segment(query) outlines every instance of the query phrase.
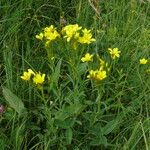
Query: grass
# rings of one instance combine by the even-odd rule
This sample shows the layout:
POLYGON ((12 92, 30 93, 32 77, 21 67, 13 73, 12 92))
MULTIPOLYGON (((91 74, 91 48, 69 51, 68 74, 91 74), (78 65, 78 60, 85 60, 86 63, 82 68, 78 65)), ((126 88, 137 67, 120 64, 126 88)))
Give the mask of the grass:
POLYGON ((149 68, 149 62, 145 65, 140 65, 138 61, 142 58, 146 58, 150 60, 150 25, 149 21, 150 17, 150 5, 148 1, 142 2, 134 0, 127 1, 125 0, 98 1, 68 0, 39 1, 27 0, 9 0, 11 1, 0 0, 0 6, 1 12, 0 29, 1 33, 0 40, 1 51, 0 52, 0 85, 0 104, 5 107, 5 111, 0 114, 0 144, 1 150, 9 149, 14 150, 47 150, 52 149, 65 150, 69 149, 76 150, 121 150, 119 149, 128 150, 150 150, 150 122, 149 115, 150 105, 149 101, 150 97, 150 79, 149 74, 144 71, 149 68), (60 20, 61 16, 64 20, 65 24, 73 24, 77 23, 85 28, 92 30, 92 34, 97 41, 85 46, 80 45, 76 51, 70 51, 70 45, 61 41, 54 43, 52 47, 46 49, 41 41, 36 39, 35 35, 41 32, 42 28, 51 25, 55 25, 59 31, 64 25, 60 20), (86 78, 90 68, 96 69, 99 65, 95 55, 93 63, 82 63, 81 58, 86 52, 98 54, 107 61, 111 69, 106 79, 102 81, 96 82, 86 78), (23 81, 20 77, 28 68, 46 74, 46 80, 42 87, 38 88, 35 84, 23 81), (110 57, 107 49, 117 47, 121 50, 120 58, 113 60, 110 57), (47 54, 51 55, 52 50, 55 57, 52 61, 47 54))

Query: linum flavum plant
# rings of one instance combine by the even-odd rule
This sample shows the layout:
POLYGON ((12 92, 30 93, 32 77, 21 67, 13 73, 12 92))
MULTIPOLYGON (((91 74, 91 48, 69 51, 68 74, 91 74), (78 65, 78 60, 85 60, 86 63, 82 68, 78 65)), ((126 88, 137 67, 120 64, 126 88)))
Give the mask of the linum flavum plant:
POLYGON ((98 0, 62 0, 44 1, 40 0, 36 1, 30 0, 0 0, 1 17, 0 26, 1 35, 0 66, 0 82, 1 86, 0 95, 0 150, 150 150, 150 93, 150 12, 150 5, 148 0, 98 0))

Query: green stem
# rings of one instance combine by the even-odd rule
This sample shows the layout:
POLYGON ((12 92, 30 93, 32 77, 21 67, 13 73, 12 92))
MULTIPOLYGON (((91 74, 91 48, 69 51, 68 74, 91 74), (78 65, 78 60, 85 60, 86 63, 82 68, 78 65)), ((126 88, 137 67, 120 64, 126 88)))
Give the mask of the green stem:
POLYGON ((97 91, 98 89, 98 93, 96 94, 98 94, 97 103, 97 114, 100 114, 101 101, 101 97, 103 97, 101 95, 102 89, 99 85, 97 91))
POLYGON ((45 113, 48 123, 49 124, 51 128, 53 128, 52 125, 53 125, 52 122, 51 113, 47 105, 46 99, 45 98, 43 86, 42 85, 41 90, 42 98, 44 103, 45 109, 45 113))

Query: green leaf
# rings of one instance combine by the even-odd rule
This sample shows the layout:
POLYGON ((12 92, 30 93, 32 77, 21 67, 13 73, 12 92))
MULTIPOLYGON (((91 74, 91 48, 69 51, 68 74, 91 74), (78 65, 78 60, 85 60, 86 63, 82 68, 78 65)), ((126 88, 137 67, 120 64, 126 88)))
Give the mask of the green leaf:
POLYGON ((75 119, 73 118, 68 118, 62 121, 62 120, 55 119, 55 125, 60 128, 65 129, 67 129, 73 126, 75 122, 75 119))
POLYGON ((100 123, 95 124, 93 127, 90 128, 89 133, 94 135, 98 137, 99 136, 103 136, 103 131, 100 123))
POLYGON ((23 103, 20 98, 19 98, 7 88, 5 87, 1 88, 3 89, 3 94, 6 100, 10 106, 11 107, 16 111, 19 115, 25 111, 25 108, 23 103))
POLYGON ((52 81, 56 83, 57 85, 58 83, 59 78, 60 74, 60 71, 61 67, 62 59, 60 59, 57 64, 55 68, 54 73, 52 75, 52 81))
POLYGON ((73 133, 71 128, 67 128, 69 129, 66 129, 65 135, 66 133, 66 138, 67 144, 71 144, 73 133))
POLYGON ((78 66, 77 70, 78 69, 79 74, 84 74, 86 72, 87 68, 87 63, 82 63, 78 66))
POLYGON ((90 145, 95 146, 97 146, 102 145, 107 146, 107 140, 105 136, 101 136, 93 138, 91 142, 90 141, 90 145))
POLYGON ((116 128, 118 124, 118 120, 111 120, 113 121, 108 122, 106 126, 103 127, 103 131, 104 135, 106 135, 110 133, 115 129, 113 128, 116 128))
POLYGON ((73 103, 75 104, 70 104, 70 106, 64 106, 64 108, 57 112, 56 112, 55 116, 57 116, 55 118, 63 121, 64 120, 67 118, 71 117, 72 116, 76 116, 80 114, 85 108, 86 106, 79 103, 73 103))
POLYGON ((93 134, 93 138, 90 143, 90 145, 96 146, 101 145, 107 146, 108 142, 107 144, 107 138, 105 137, 100 123, 98 123, 94 125, 89 131, 90 134, 93 134))

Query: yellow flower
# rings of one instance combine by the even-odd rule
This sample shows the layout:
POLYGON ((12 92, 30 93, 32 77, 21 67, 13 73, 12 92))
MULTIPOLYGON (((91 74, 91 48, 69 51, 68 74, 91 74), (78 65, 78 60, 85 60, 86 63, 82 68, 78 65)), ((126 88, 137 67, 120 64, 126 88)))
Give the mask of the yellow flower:
POLYGON ((38 74, 37 72, 33 78, 33 82, 36 84, 43 84, 43 83, 45 80, 45 74, 40 75, 42 74, 39 72, 38 74))
POLYGON ((100 71, 97 71, 96 79, 98 80, 102 80, 106 78, 106 76, 107 78, 106 71, 102 70, 104 71, 98 70, 100 71))
POLYGON ((93 55, 92 55, 88 53, 86 54, 85 55, 85 56, 81 58, 82 63, 83 62, 86 62, 93 61, 93 55))
POLYGON ((143 58, 139 60, 140 62, 140 64, 144 65, 148 63, 148 60, 144 58, 143 58))
POLYGON ((104 61, 106 60, 101 59, 99 55, 97 53, 97 57, 100 62, 100 68, 99 69, 100 71, 105 70, 110 71, 110 67, 109 69, 108 64, 108 63, 104 61))
POLYGON ((44 30, 44 32, 51 32, 55 30, 55 27, 52 25, 48 26, 50 27, 45 27, 44 30))
POLYGON ((115 59, 116 57, 119 58, 120 56, 121 51, 118 50, 118 48, 112 48, 114 49, 108 48, 110 54, 112 59, 115 59))
POLYGON ((65 26, 62 30, 62 34, 66 35, 63 37, 67 39, 67 43, 68 41, 69 43, 72 38, 77 39, 79 37, 79 33, 77 32, 83 27, 78 26, 78 24, 73 24, 75 25, 69 25, 65 26))
POLYGON ((28 72, 33 75, 35 75, 35 73, 31 70, 33 69, 28 69, 28 72))
POLYGON ((106 71, 102 70, 97 70, 93 71, 95 70, 90 70, 89 75, 86 77, 94 80, 96 80, 100 81, 106 78, 107 76, 106 71))
POLYGON ((86 77, 90 79, 96 80, 96 72, 98 71, 90 70, 89 75, 86 77))
POLYGON ((26 81, 30 80, 31 74, 29 72, 25 72, 24 72, 22 77, 21 75, 21 79, 26 80, 26 81))
POLYGON ((99 58, 100 64, 101 66, 105 66, 105 61, 103 59, 99 58))
POLYGON ((87 30, 86 28, 82 30, 83 34, 83 36, 79 37, 78 41, 80 42, 78 43, 85 44, 85 43, 90 44, 92 42, 97 41, 93 38, 92 37, 91 30, 87 30))
POLYGON ((46 46, 47 46, 51 43, 50 42, 54 40, 58 37, 60 37, 60 35, 57 31, 55 27, 52 25, 48 27, 46 27, 45 26, 44 31, 42 34, 42 32, 38 35, 36 35, 36 38, 40 40, 46 39, 44 40, 46 40, 45 45, 46 46))
POLYGON ((38 34, 40 35, 36 35, 36 38, 40 40, 43 40, 43 35, 44 37, 43 33, 38 34))
POLYGON ((21 75, 21 79, 28 81, 30 80, 31 76, 31 75, 35 75, 35 73, 30 69, 28 69, 28 72, 24 72, 23 75, 22 77, 21 75))
POLYGON ((106 66, 107 68, 108 63, 107 63, 102 59, 99 57, 100 65, 100 69, 98 70, 103 70, 106 66))
POLYGON ((46 39, 46 40, 50 41, 49 42, 54 40, 58 37, 60 37, 60 36, 56 29, 52 24, 50 27, 48 27, 44 28, 44 36, 46 39))

